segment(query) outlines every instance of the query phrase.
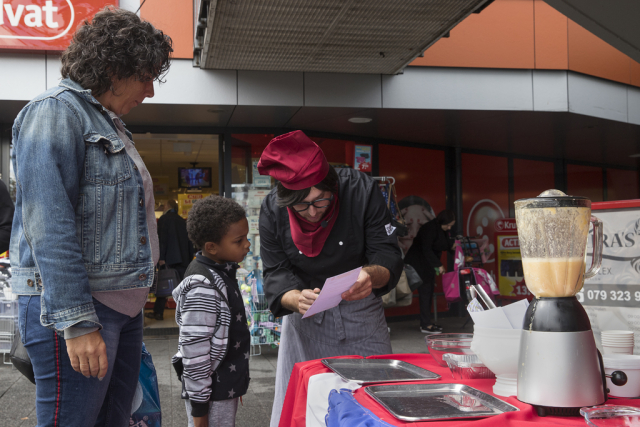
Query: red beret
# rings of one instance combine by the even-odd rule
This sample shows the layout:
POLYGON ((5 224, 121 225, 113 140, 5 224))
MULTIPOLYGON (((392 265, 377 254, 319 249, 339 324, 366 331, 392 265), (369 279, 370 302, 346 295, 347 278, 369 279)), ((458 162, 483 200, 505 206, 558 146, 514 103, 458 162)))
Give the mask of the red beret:
POLYGON ((292 190, 299 190, 309 188, 318 184, 326 177, 329 170, 329 165, 320 147, 302 132, 298 130, 277 137, 271 140, 263 152, 258 164, 258 170, 261 175, 269 175, 280 181, 285 188, 292 190))

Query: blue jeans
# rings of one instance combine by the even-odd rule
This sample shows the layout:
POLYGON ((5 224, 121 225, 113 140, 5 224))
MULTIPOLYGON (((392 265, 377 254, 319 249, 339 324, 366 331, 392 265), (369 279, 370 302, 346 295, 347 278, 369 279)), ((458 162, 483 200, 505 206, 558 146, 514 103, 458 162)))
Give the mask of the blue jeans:
POLYGON ((36 382, 36 409, 39 427, 86 427, 90 426, 121 427, 129 426, 132 403, 138 381, 140 367, 143 323, 141 313, 133 318, 112 309, 93 299, 96 313, 103 327, 101 334, 106 346, 109 366, 106 377, 101 381, 96 378, 86 378, 71 367, 65 340, 50 329, 40 326, 40 296, 19 296, 19 326, 22 339, 33 365, 36 382))

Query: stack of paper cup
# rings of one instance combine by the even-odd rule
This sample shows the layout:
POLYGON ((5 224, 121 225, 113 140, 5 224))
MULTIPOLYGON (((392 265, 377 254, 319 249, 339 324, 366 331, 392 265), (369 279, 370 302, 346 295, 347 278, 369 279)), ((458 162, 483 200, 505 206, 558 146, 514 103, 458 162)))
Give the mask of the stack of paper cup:
POLYGON ((633 354, 634 340, 634 331, 618 330, 601 331, 601 341, 604 353, 605 354, 625 354, 629 355, 633 354))

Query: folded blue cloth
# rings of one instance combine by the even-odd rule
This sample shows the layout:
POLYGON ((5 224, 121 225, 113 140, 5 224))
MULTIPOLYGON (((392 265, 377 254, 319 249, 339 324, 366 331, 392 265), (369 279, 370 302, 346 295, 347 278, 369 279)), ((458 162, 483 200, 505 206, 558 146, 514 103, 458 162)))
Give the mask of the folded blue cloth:
POLYGON ((395 427, 380 419, 369 410, 365 408, 354 398, 351 390, 347 389, 332 390, 329 395, 329 406, 328 413, 325 419, 327 427, 395 427))

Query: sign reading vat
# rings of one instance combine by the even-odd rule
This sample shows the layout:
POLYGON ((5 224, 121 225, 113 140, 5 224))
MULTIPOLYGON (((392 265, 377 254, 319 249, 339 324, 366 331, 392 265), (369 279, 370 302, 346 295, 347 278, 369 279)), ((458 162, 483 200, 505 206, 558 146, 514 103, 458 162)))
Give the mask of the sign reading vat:
POLYGON ((109 4, 118 6, 118 1, 108 0, 0 0, 0 49, 42 50, 59 51, 66 49, 77 27, 86 19, 91 19, 94 14, 109 4))

